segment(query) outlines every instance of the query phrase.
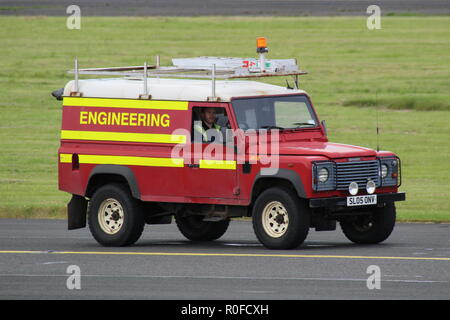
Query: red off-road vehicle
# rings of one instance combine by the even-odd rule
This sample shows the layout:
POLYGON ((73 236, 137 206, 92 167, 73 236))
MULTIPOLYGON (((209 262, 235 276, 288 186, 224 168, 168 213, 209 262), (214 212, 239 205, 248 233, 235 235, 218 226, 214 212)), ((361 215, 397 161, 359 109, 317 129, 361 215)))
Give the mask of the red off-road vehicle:
POLYGON ((86 220, 95 239, 104 246, 121 246, 133 244, 140 237, 145 224, 171 223, 173 215, 181 233, 190 240, 205 241, 219 239, 225 232, 232 217, 251 217, 256 236, 265 247, 277 249, 295 248, 304 241, 310 228, 320 231, 335 230, 338 220, 346 237, 355 243, 378 243, 388 238, 394 228, 396 217, 395 201, 405 200, 405 194, 397 192, 400 182, 400 160, 394 153, 328 142, 325 124, 319 120, 308 94, 298 88, 298 75, 303 74, 294 60, 266 60, 264 46, 259 46, 260 59, 212 58, 173 59, 172 67, 150 66, 85 69, 74 68, 75 77, 57 96, 63 98, 63 110, 59 159, 59 189, 74 195, 68 206, 68 228, 73 229, 86 227, 86 220), (283 75, 295 78, 292 87, 283 87, 242 79, 283 75), (121 78, 78 80, 79 74, 120 74, 121 78), (213 110, 215 123, 210 131, 202 123, 206 109, 213 110))

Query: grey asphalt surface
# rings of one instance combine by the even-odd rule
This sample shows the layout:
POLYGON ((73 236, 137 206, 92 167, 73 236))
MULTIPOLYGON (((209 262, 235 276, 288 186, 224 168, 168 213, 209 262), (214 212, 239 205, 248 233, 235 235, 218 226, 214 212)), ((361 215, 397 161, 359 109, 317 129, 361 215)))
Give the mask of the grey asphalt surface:
POLYGON ((83 16, 194 16, 215 15, 298 16, 339 16, 366 15, 367 6, 375 4, 381 7, 381 14, 419 14, 446 15, 450 14, 450 0, 381 0, 377 1, 369 0, 340 0, 336 1, 324 0, 250 0, 243 1, 237 0, 155 0, 151 1, 143 0, 75 0, 0 0, 0 15, 37 15, 66 16, 66 8, 70 5, 75 4, 81 8, 83 16))
POLYGON ((340 230, 324 232, 311 231, 305 243, 295 250, 267 250, 256 240, 250 221, 232 221, 226 234, 219 240, 212 242, 194 243, 183 238, 174 223, 167 225, 147 225, 142 237, 134 246, 122 248, 105 248, 97 244, 87 228, 68 232, 65 220, 28 220, 0 219, 0 299, 116 299, 201 300, 207 299, 246 300, 371 299, 426 299, 437 300, 450 298, 450 224, 415 224, 399 223, 390 238, 382 244, 366 246, 352 244, 345 238, 340 230), (79 266, 81 274, 80 281, 81 289, 68 290, 66 283, 70 275, 66 269, 72 265, 79 266), (366 283, 370 275, 366 269, 371 265, 378 266, 381 274, 380 281, 381 288, 369 290, 366 283))

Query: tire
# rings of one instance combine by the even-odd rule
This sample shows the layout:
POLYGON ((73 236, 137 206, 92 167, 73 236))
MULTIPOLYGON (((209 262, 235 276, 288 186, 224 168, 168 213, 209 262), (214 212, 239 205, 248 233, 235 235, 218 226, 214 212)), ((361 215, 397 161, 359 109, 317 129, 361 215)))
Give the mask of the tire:
POLYGON ((297 247, 304 242, 308 234, 310 223, 310 211, 305 201, 299 198, 296 193, 288 189, 275 187, 266 190, 260 194, 254 204, 252 216, 253 228, 256 236, 261 243, 266 247, 270 249, 292 249, 297 247))
POLYGON ((91 233, 98 243, 104 246, 126 246, 134 244, 142 234, 145 225, 141 203, 140 201, 132 197, 128 189, 120 184, 108 184, 98 189, 93 195, 90 201, 88 212, 88 222, 91 233))
POLYGON ((183 235, 188 239, 194 241, 211 241, 219 239, 227 230, 230 222, 230 219, 214 222, 206 221, 202 221, 205 216, 199 215, 194 215, 184 216, 180 213, 175 215, 175 221, 178 228, 183 235))
POLYGON ((387 239, 394 229, 396 218, 396 209, 394 203, 387 203, 384 207, 375 209, 372 214, 353 217, 340 222, 341 227, 345 236, 352 242, 360 244, 374 244, 379 243, 387 239))

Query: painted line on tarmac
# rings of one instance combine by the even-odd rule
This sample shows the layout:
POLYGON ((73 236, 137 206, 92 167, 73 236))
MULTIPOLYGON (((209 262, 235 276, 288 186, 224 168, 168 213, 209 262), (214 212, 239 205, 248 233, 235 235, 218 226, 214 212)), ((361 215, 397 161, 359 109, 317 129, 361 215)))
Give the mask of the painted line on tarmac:
POLYGON ((254 254, 250 253, 246 254, 236 253, 204 253, 182 252, 125 252, 103 251, 32 251, 10 250, 0 250, 0 254, 51 254, 74 255, 124 255, 147 256, 183 256, 206 257, 260 257, 283 258, 302 258, 325 259, 370 259, 393 260, 407 260, 450 261, 450 257, 422 257, 388 256, 360 256, 338 255, 313 255, 291 254, 254 254))
MULTIPOLYGON (((221 276, 216 275, 206 276, 184 275, 132 275, 128 274, 124 275, 112 274, 114 275, 106 274, 83 274, 82 277, 97 278, 112 278, 117 279, 121 278, 130 279, 136 278, 137 279, 189 279, 212 280, 252 280, 275 281, 344 281, 367 282, 367 279, 361 278, 335 278, 313 277, 273 277, 241 276, 221 276)), ((68 278, 68 274, 16 274, 13 273, 9 274, 0 274, 0 278, 12 278, 16 277, 20 278, 45 277, 51 278, 58 277, 68 278)), ((405 279, 383 279, 382 282, 407 283, 450 283, 448 280, 427 280, 405 279)))

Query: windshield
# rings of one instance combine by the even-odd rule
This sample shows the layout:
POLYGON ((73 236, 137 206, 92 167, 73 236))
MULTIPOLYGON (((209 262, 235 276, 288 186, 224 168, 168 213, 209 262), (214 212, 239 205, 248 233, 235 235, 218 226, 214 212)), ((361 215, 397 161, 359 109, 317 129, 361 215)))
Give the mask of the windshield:
POLYGON ((287 129, 312 128, 317 126, 317 120, 307 97, 302 94, 297 96, 282 96, 274 97, 252 98, 234 99, 232 103, 237 120, 239 128, 244 130, 255 129, 278 129, 283 130, 287 129))

